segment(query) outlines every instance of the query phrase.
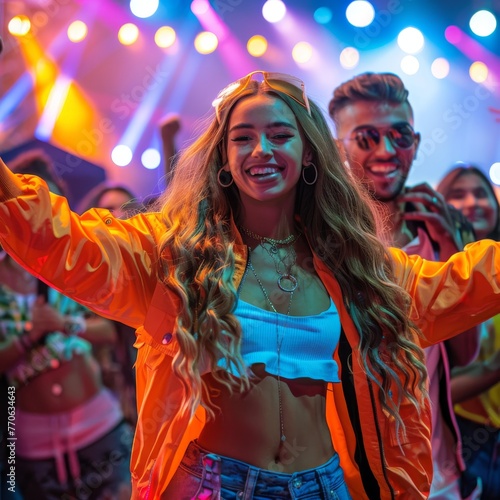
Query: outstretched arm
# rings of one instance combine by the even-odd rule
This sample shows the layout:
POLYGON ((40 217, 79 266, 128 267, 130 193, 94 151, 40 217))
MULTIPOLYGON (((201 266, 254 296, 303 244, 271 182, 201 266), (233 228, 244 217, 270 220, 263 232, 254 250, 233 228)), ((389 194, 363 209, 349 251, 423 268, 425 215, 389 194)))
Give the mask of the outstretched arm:
POLYGON ((394 259, 396 281, 411 295, 410 317, 426 336, 422 343, 423 347, 448 339, 500 313, 500 243, 490 240, 483 240, 467 245, 464 251, 456 253, 446 262, 429 261, 415 255, 410 256, 396 248, 390 249, 394 259))
POLYGON ((158 242, 165 229, 157 214, 139 214, 127 220, 116 219, 108 210, 90 210, 81 216, 71 211, 67 200, 50 192, 45 182, 35 176, 13 174, 4 164, 0 162, 0 244, 14 259, 31 273, 65 295, 81 303, 100 315, 123 322, 135 328, 142 324, 148 304, 157 282, 158 242))

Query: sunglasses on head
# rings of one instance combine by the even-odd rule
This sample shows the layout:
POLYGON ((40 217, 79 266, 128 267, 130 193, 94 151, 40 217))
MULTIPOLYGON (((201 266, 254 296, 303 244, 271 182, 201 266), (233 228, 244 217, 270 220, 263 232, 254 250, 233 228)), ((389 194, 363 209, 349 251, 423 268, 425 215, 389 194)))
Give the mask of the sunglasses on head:
POLYGON ((416 139, 416 135, 412 127, 407 123, 402 123, 400 124, 396 124, 384 130, 369 126, 354 130, 353 137, 342 140, 349 140, 356 141, 357 145, 361 150, 366 151, 372 150, 379 145, 383 136, 389 137, 388 138, 393 147, 400 149, 410 149, 415 143, 416 139))
POLYGON ((268 72, 260 70, 253 72, 230 84, 220 91, 216 98, 211 104, 215 109, 217 120, 220 122, 221 109, 225 101, 230 97, 235 97, 247 88, 255 75, 262 75, 262 82, 270 88, 283 93, 291 98, 306 109, 309 115, 311 114, 309 102, 305 90, 305 84, 299 79, 293 76, 286 74, 268 72))

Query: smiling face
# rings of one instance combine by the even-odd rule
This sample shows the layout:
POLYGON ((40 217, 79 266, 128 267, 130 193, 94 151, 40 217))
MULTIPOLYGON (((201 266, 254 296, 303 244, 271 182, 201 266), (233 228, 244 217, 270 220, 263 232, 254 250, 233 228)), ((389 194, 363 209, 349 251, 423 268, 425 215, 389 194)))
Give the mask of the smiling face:
POLYGON ((249 206, 257 201, 290 208, 294 205, 296 188, 301 175, 302 165, 307 163, 309 155, 305 149, 303 136, 294 114, 285 102, 278 98, 263 94, 259 94, 254 96, 243 98, 233 107, 228 124, 227 141, 227 162, 224 168, 231 172, 235 185, 238 187, 243 205, 249 206))
POLYGON ((449 191, 446 196, 446 200, 463 214, 472 224, 477 237, 480 239, 485 238, 495 227, 498 216, 498 203, 490 186, 479 176, 471 172, 460 175, 452 184, 449 191))
POLYGON ((365 183, 374 197, 380 201, 386 202, 395 199, 401 192, 406 182, 419 142, 419 134, 415 135, 415 143, 408 149, 396 147, 392 143, 387 132, 392 127, 398 127, 407 124, 413 126, 412 111, 407 103, 400 104, 385 102, 363 101, 359 100, 347 105, 338 111, 336 115, 337 133, 341 148, 344 152, 354 174, 365 183), (368 150, 362 150, 355 139, 358 131, 368 127, 378 129, 380 133, 380 140, 378 145, 368 150))

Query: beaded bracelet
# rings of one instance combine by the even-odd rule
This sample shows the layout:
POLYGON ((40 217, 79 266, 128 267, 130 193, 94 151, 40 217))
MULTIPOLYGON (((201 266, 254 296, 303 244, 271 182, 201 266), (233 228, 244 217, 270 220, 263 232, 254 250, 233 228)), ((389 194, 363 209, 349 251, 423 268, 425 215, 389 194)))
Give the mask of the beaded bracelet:
POLYGON ((86 330, 86 322, 84 318, 76 316, 75 317, 67 316, 64 323, 64 332, 68 335, 74 335, 74 336, 83 334, 86 330))

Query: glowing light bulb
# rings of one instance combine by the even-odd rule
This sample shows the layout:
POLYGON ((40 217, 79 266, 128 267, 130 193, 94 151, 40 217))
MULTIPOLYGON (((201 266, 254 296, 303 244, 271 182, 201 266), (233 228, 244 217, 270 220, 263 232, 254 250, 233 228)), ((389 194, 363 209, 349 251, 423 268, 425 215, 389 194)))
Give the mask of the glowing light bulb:
POLYGON ((86 37, 88 33, 88 27, 83 21, 77 20, 70 24, 67 31, 68 35, 68 39, 73 42, 76 43, 83 41, 86 37))
POLYGON ((209 54, 215 51, 218 45, 218 40, 215 34, 211 32, 205 31, 198 34, 195 39, 194 44, 196 50, 201 54, 209 54))
POLYGON ((346 69, 350 69, 354 68, 358 65, 360 57, 359 52, 356 48, 350 47, 346 47, 341 53, 339 58, 341 66, 346 69))
POLYGON ((399 34, 397 40, 398 46, 405 52, 409 54, 415 54, 419 52, 423 49, 424 45, 424 39, 423 35, 420 30, 412 27, 409 27, 402 30, 399 34))
POLYGON ((118 166, 122 167, 127 165, 132 161, 133 154, 131 150, 128 146, 124 145, 118 145, 112 150, 111 157, 112 161, 118 166))
POLYGON ((168 26, 163 26, 158 29, 155 34, 154 39, 157 46, 163 48, 167 48, 173 45, 176 39, 176 32, 172 27, 168 26))
POLYGON ((480 10, 473 15, 470 20, 469 25, 473 33, 479 36, 484 37, 491 35, 495 31, 497 24, 496 18, 490 11, 486 10, 480 10))
POLYGON ((153 148, 149 148, 143 152, 141 156, 141 162, 144 167, 151 170, 158 168, 161 162, 161 157, 159 151, 153 148))
POLYGON ((356 27, 365 27, 371 24, 375 16, 375 11, 371 3, 365 0, 355 0, 349 4, 346 10, 346 17, 350 24, 356 27))
POLYGON ((262 10, 262 14, 265 20, 271 23, 276 23, 280 21, 285 17, 286 13, 286 7, 284 3, 280 0, 267 0, 263 6, 262 10))
POLYGON ((409 75, 412 75, 417 73, 420 65, 418 60, 415 56, 409 55, 406 56, 402 58, 400 66, 403 71, 403 72, 409 75))
POLYGON ((159 0, 130 0, 130 10, 136 17, 141 18, 146 18, 150 17, 155 14, 159 6, 159 0))
POLYGON ((247 50, 249 54, 255 57, 261 57, 267 51, 268 45, 266 38, 260 35, 255 35, 248 40, 247 45, 247 50))
POLYGON ((131 23, 126 23, 119 29, 118 36, 119 41, 124 45, 131 45, 136 42, 139 36, 139 29, 135 24, 131 23))
POLYGON ((431 72, 436 79, 442 79, 448 76, 450 70, 450 66, 448 61, 444 58, 437 58, 432 62, 431 67, 431 72))

